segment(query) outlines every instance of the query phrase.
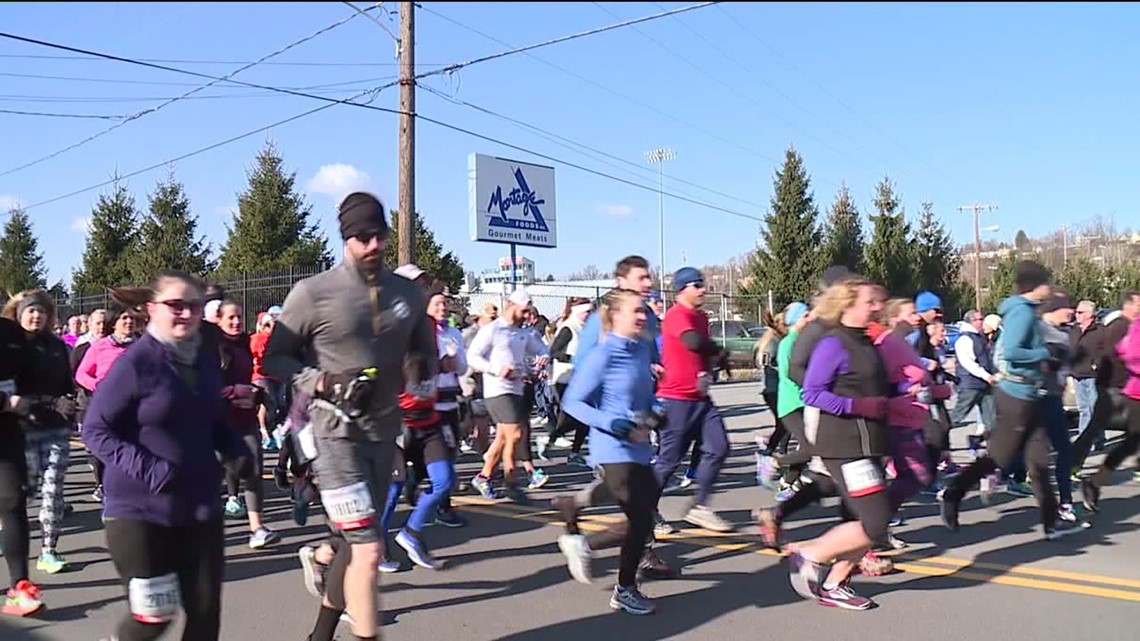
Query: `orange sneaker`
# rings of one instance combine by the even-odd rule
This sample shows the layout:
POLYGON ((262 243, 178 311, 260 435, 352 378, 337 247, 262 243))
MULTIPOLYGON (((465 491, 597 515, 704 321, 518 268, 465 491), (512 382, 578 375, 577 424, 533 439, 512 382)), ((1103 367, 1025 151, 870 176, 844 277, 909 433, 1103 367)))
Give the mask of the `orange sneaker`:
POLYGON ((2 610, 4 614, 16 616, 28 616, 38 611, 44 606, 40 597, 41 592, 39 587, 25 579, 18 582, 16 587, 8 590, 6 600, 2 610))

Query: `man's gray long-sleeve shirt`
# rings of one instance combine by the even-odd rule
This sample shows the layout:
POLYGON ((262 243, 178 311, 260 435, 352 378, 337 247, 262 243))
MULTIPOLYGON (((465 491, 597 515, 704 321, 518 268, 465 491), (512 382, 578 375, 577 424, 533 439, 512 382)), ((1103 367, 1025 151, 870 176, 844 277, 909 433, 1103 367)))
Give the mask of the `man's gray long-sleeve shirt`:
POLYGON ((278 380, 291 381, 297 390, 316 398, 316 386, 322 374, 377 368, 377 382, 370 408, 361 419, 348 423, 318 405, 310 408, 310 418, 318 437, 379 441, 397 435, 402 421, 397 397, 404 389, 403 364, 408 352, 421 352, 434 377, 437 360, 434 327, 426 315, 426 296, 417 285, 386 270, 376 273, 374 287, 352 264, 342 263, 332 269, 297 283, 285 299, 282 312, 267 344, 262 366, 264 373, 278 380))

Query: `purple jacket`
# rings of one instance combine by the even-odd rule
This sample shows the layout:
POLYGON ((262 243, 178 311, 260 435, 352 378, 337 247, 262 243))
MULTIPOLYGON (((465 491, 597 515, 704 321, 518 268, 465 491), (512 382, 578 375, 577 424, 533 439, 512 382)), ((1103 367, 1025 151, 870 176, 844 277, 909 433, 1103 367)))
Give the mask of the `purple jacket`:
POLYGON ((215 451, 230 459, 252 455, 226 420, 226 404, 222 397, 222 377, 216 352, 205 341, 196 362, 196 385, 192 388, 176 368, 170 351, 151 335, 145 335, 117 360, 90 400, 82 431, 83 440, 93 455, 105 464, 104 485, 104 517, 138 520, 165 526, 178 526, 220 518, 221 503, 218 499, 222 470, 215 451))

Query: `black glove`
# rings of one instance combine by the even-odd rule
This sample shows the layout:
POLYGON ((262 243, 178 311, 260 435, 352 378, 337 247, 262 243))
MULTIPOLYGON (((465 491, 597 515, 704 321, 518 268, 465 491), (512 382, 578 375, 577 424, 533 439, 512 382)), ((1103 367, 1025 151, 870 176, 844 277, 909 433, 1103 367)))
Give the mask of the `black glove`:
POLYGON ((54 400, 53 407, 54 411, 61 415, 67 422, 75 422, 77 414, 77 403, 72 397, 60 397, 54 400))

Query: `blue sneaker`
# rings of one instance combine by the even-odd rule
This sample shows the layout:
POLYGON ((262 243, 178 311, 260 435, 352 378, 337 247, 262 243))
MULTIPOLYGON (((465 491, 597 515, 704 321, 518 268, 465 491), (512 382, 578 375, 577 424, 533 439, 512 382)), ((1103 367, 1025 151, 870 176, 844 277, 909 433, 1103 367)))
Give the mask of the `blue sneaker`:
POLYGON ((776 476, 775 472, 777 468, 774 457, 764 455, 758 451, 756 454, 756 473, 758 483, 763 487, 770 490, 775 490, 775 485, 774 480, 776 476))
POLYGON ((775 495, 775 500, 779 503, 786 502, 800 490, 801 486, 800 482, 798 480, 791 484, 781 481, 779 488, 775 495))
POLYGON ((378 570, 382 573, 394 573, 400 571, 400 566, 399 562, 383 557, 378 565, 378 570))
POLYGON ((627 587, 615 586, 609 605, 615 611, 619 610, 636 615, 648 615, 654 613, 655 607, 653 601, 644 596, 636 586, 627 587))
POLYGON ((467 525, 466 521, 454 510, 448 511, 441 510, 437 514, 434 522, 435 524, 450 528, 460 528, 467 525))
POLYGON ((402 547, 407 553, 411 561, 417 565, 424 568, 434 570, 438 569, 438 564, 431 555, 419 535, 413 533, 406 529, 402 529, 396 536, 396 543, 402 547))
POLYGON ((571 454, 567 460, 567 466, 572 468, 585 469, 591 469, 589 464, 583 456, 579 454, 571 454))
POLYGON ((1007 484, 1006 493, 1018 497, 1032 497, 1033 493, 1032 488, 1024 482, 1011 481, 1007 484))
POLYGON ((246 510, 244 504, 239 497, 230 496, 226 501, 224 509, 226 514, 231 517, 238 518, 244 517, 246 514, 246 510))
POLYGON ((494 500, 497 498, 497 494, 490 480, 480 475, 476 475, 471 482, 471 486, 479 495, 488 500, 494 500))
POLYGON ((534 490, 539 489, 549 482, 550 478, 542 468, 536 468, 535 472, 530 476, 528 488, 534 490))

